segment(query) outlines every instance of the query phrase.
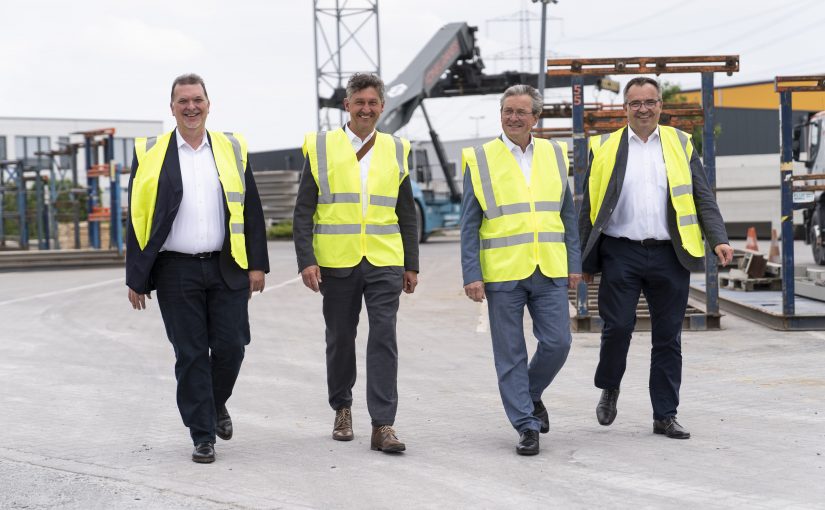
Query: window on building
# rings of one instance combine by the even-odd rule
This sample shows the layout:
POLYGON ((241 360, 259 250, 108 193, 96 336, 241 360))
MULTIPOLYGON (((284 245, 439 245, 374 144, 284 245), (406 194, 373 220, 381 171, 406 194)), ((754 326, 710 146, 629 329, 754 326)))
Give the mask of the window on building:
MULTIPOLYGON (((59 165, 62 169, 66 169, 70 168, 72 158, 68 155, 60 155, 58 161, 59 165)), ((70 141, 69 137, 65 136, 58 137, 58 145, 57 149, 62 150, 66 149, 70 145, 70 141)))
POLYGON ((0 160, 4 160, 7 159, 6 141, 6 137, 4 136, 0 136, 0 160))
POLYGON ((37 169, 49 168, 51 164, 51 160, 49 157, 39 156, 35 153, 42 151, 50 151, 50 137, 26 136, 17 136, 15 140, 16 150, 16 158, 23 160, 25 166, 31 166, 37 169))
POLYGON ((114 158, 116 163, 124 166, 125 167, 131 167, 134 148, 134 138, 114 138, 114 158))

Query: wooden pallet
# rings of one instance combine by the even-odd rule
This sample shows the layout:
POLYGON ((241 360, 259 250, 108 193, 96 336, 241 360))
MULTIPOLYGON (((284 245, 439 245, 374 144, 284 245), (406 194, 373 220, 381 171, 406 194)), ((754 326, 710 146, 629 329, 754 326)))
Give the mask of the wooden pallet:
POLYGON ((782 289, 782 278, 734 278, 727 275, 719 275, 719 282, 720 288, 750 292, 751 291, 776 291, 782 289))
MULTIPOLYGON (((597 276, 594 282, 588 285, 587 303, 588 313, 582 316, 578 315, 571 318, 571 324, 574 332, 600 332, 604 323, 598 315, 598 288, 601 278, 597 276)), ((720 316, 709 315, 688 303, 685 312, 683 322, 683 330, 700 331, 720 329, 720 316)), ((642 293, 636 308, 636 323, 634 331, 651 331, 652 327, 647 301, 642 293)), ((577 292, 574 288, 568 291, 569 300, 573 307, 577 307, 577 292)))

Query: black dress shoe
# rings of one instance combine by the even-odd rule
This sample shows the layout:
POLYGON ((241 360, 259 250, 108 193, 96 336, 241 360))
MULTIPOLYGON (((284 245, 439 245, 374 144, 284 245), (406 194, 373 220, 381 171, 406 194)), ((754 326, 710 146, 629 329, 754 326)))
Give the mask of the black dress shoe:
POLYGON ((209 442, 197 443, 192 454, 192 460, 197 463, 211 463, 215 461, 215 452, 214 448, 213 443, 209 442))
POLYGON ((217 411, 216 435, 223 440, 230 440, 233 435, 233 428, 231 418, 227 410, 225 404, 217 411))
POLYGON ((691 434, 679 424, 674 416, 668 417, 663 420, 654 420, 653 427, 653 432, 656 434, 661 434, 665 435, 669 438, 680 439, 689 439, 691 434))
POLYGON ((526 456, 535 455, 539 453, 539 432, 534 430, 527 430, 521 434, 519 442, 516 448, 517 454, 526 456))
POLYGON ((540 432, 545 433, 549 432, 549 415, 542 401, 533 401, 534 406, 533 415, 541 420, 541 425, 540 432))
POLYGON ((598 421, 601 425, 608 426, 613 422, 617 414, 617 402, 620 391, 617 387, 617 389, 604 389, 602 393, 596 409, 596 413, 598 421))

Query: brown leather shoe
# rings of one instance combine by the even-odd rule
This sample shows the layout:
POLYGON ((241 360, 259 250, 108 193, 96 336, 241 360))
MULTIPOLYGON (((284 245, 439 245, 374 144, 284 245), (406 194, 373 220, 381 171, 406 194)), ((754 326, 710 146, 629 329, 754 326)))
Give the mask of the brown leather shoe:
POLYGON ((403 452, 405 449, 405 444, 399 441, 392 426, 388 425, 384 425, 382 426, 373 426, 371 441, 371 449, 382 451, 386 453, 392 453, 403 452))
POLYGON ((346 407, 337 410, 332 435, 332 439, 339 441, 349 441, 353 440, 354 436, 352 428, 352 424, 351 407, 346 407))

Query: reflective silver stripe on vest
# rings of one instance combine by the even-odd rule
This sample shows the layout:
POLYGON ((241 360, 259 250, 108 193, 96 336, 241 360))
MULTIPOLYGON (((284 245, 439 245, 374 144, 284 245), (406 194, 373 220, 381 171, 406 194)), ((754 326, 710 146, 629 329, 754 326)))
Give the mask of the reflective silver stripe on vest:
POLYGON ((228 138, 232 145, 236 161, 237 170, 239 174, 243 192, 245 193, 245 189, 246 185, 245 180, 245 169, 243 165, 241 145, 237 138, 233 134, 228 132, 224 132, 224 135, 228 138))
POLYGON ((320 204, 347 203, 359 203, 360 199, 360 193, 334 193, 336 194, 319 195, 318 200, 319 205, 320 204))
POLYGON ((677 134, 682 146, 683 152, 685 154, 689 167, 690 165, 690 156, 687 155, 687 144, 689 139, 688 135, 681 131, 677 130, 677 134))
POLYGON ((395 143, 396 152, 396 156, 399 168, 399 183, 403 179, 405 171, 404 170, 404 151, 403 144, 399 138, 392 136, 395 143))
POLYGON ((318 166, 317 170, 319 185, 319 191, 318 204, 356 203, 360 202, 360 193, 338 193, 332 194, 330 191, 327 162, 326 131, 317 132, 316 145, 317 162, 318 166))
POLYGON ((486 218, 491 219, 501 216, 503 214, 499 209, 496 203, 491 181, 489 166, 487 161, 486 154, 483 147, 474 147, 484 199, 487 210, 483 211, 486 218))
POLYGON ((531 243, 534 241, 534 233, 526 233, 506 237, 485 239, 481 239, 481 249, 487 249, 500 248, 531 243))
POLYGON ((556 212, 560 211, 561 207, 560 202, 556 201, 539 201, 535 203, 535 211, 540 212, 538 211, 547 212, 556 212))
POLYGON ((146 141, 146 147, 145 151, 148 153, 151 148, 155 145, 157 141, 157 137, 148 137, 146 141))
POLYGON ((538 232, 538 242, 552 242, 559 243, 564 242, 564 232, 538 232))
POLYGON ((230 226, 230 230, 231 234, 243 234, 244 232, 244 224, 242 223, 231 223, 230 226))
POLYGON ((679 218, 679 222, 680 226, 685 226, 689 225, 696 224, 698 223, 698 219, 696 215, 685 215, 687 216, 682 216, 679 218))
POLYGON ((689 184, 682 185, 676 186, 672 188, 672 193, 673 197, 677 197, 682 195, 691 194, 692 192, 692 186, 693 185, 689 184))
POLYGON ((398 224, 394 224, 392 225, 366 225, 365 230, 366 234, 379 235, 384 235, 400 233, 400 228, 398 224))
POLYGON ((395 207, 397 201, 396 197, 376 195, 370 195, 370 205, 378 206, 391 207, 395 207))
POLYGON ((360 234, 361 230, 361 224, 344 224, 338 225, 320 224, 316 224, 313 229, 314 234, 360 234))
POLYGON ((559 172, 561 180, 562 190, 561 196, 564 197, 566 188, 568 184, 568 170, 564 163, 564 157, 563 152, 559 143, 555 141, 551 140, 550 142, 553 146, 556 157, 557 165, 559 172))
POLYGON ((243 203, 244 199, 244 194, 240 192, 227 192, 227 200, 230 202, 234 202, 243 203))

